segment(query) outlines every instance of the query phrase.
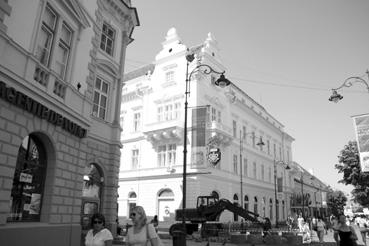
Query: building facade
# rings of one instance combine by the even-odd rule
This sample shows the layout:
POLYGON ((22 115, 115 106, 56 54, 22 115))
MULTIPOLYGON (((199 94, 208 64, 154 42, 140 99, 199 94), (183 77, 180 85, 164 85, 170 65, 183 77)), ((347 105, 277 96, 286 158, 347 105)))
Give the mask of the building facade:
POLYGON ((291 208, 291 215, 296 216, 302 214, 304 218, 309 217, 321 217, 325 218, 329 216, 329 209, 327 205, 329 195, 332 191, 330 187, 317 178, 312 171, 308 171, 296 162, 291 162, 291 170, 290 172, 293 177, 294 184, 293 185, 293 192, 291 196, 290 204, 291 208))
POLYGON ((122 80, 126 47, 132 41, 131 36, 135 26, 139 25, 136 9, 132 7, 129 0, 62 1, 52 0, 13 1, 1 0, 0 5, 0 213, 0 236, 2 245, 47 245, 80 245, 82 230, 87 229, 91 213, 100 212, 106 216, 107 227, 115 234, 117 210, 117 190, 121 143, 119 138, 121 130, 119 123, 122 80))
MULTIPOLYGON (((186 54, 195 54, 195 60, 189 63, 190 87, 188 102, 188 117, 186 179, 186 208, 196 207, 197 195, 215 195, 221 198, 225 198, 265 217, 269 217, 273 223, 285 220, 290 210, 290 199, 294 186, 293 177, 286 168, 292 160, 292 143, 294 139, 284 131, 284 126, 259 104, 233 83, 224 89, 213 85, 219 74, 196 71, 200 64, 207 64, 214 70, 220 72, 227 70, 222 64, 216 39, 209 33, 204 43, 188 49, 182 42, 175 28, 170 28, 162 45, 162 49, 157 55, 153 63, 131 72, 125 75, 125 85, 122 92, 121 123, 123 130, 121 137, 123 146, 122 151, 119 184, 119 217, 122 223, 126 223, 131 206, 143 205, 149 216, 157 215, 161 222, 173 223, 175 209, 182 208, 183 154, 185 109, 186 54), (209 153, 220 150, 220 161, 216 164, 209 153), (257 145, 261 138, 264 146, 257 145)), ((232 221, 240 219, 225 211, 220 218, 223 221, 232 221)))

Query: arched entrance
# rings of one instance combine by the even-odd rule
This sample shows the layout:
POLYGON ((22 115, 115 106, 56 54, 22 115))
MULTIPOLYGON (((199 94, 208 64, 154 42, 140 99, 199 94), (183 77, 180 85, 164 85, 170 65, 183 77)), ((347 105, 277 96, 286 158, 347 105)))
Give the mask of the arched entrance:
POLYGON ((158 195, 158 202, 157 200, 158 208, 158 219, 159 221, 163 221, 170 220, 171 214, 175 213, 174 212, 174 193, 169 189, 163 189, 158 195))
POLYGON ((102 202, 101 203, 102 191, 104 179, 102 175, 102 172, 97 164, 92 163, 85 166, 83 179, 82 202, 82 212, 81 210, 82 218, 82 229, 86 231, 89 227, 89 222, 92 215, 100 211, 102 202))

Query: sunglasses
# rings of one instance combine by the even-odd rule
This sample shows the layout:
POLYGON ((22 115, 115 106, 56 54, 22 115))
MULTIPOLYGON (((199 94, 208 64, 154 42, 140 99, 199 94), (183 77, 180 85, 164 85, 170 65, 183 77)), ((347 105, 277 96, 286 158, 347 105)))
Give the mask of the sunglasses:
POLYGON ((100 220, 95 220, 94 219, 93 224, 101 224, 104 223, 100 220))
POLYGON ((130 215, 131 217, 135 217, 136 215, 136 213, 131 213, 130 215))

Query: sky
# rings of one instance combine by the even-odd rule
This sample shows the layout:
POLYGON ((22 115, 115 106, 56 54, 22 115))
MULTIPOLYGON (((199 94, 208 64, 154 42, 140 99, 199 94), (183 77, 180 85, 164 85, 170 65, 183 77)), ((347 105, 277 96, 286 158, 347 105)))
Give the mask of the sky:
POLYGON ((285 126, 285 131, 295 139, 292 145, 292 158, 307 170, 312 169, 315 176, 332 187, 349 193, 352 187, 337 183, 342 177, 333 166, 339 161, 337 157, 348 141, 356 139, 352 116, 369 113, 369 92, 364 83, 354 83, 352 87, 338 91, 345 98, 336 104, 328 101, 332 89, 341 86, 348 77, 357 76, 369 81, 366 72, 369 68, 369 0, 363 0, 223 0, 132 0, 132 6, 137 8, 140 25, 134 29, 132 36, 134 40, 127 48, 125 73, 153 62, 161 48, 167 32, 171 27, 175 27, 184 44, 189 47, 203 43, 210 31, 220 47, 220 56, 226 69, 226 76, 234 83, 261 105, 275 118, 285 126))

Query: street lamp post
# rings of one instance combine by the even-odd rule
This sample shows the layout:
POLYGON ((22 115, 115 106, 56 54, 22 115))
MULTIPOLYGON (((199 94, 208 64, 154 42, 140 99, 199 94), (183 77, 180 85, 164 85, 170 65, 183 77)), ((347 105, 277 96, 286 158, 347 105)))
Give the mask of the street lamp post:
MULTIPOLYGON (((242 139, 248 135, 251 134, 255 137, 255 133, 254 132, 248 133, 245 132, 242 136, 242 132, 240 129, 240 191, 241 201, 241 205, 242 209, 244 207, 243 204, 243 176, 242 163, 242 159, 243 143, 242 139)), ((262 141, 262 137, 260 137, 259 140, 259 142, 255 145, 259 146, 263 146, 266 144, 262 141)))
POLYGON ((300 177, 301 185, 302 200, 302 217, 305 218, 304 213, 305 215, 304 206, 304 200, 303 185, 303 172, 301 172, 301 179, 300 177))
MULTIPOLYGON (((279 213, 278 210, 279 210, 277 204, 278 199, 277 198, 277 167, 277 163, 275 156, 274 157, 274 185, 275 201, 275 205, 276 215, 275 213, 276 219, 276 227, 278 228, 279 213)), ((284 167, 286 170, 290 170, 290 168, 288 164, 284 167)), ((282 163, 284 165, 286 164, 282 161, 277 162, 279 163, 282 163)))
POLYGON ((221 75, 215 82, 215 86, 216 85, 222 88, 228 86, 231 82, 227 79, 226 79, 224 75, 225 71, 221 72, 216 72, 213 68, 206 64, 198 64, 189 74, 189 64, 195 59, 194 54, 186 54, 186 78, 185 103, 184 126, 184 132, 183 155, 183 180, 182 187, 183 191, 182 206, 183 211, 182 216, 182 223, 184 234, 186 229, 185 222, 185 214, 184 210, 186 207, 186 181, 187 169, 186 171, 187 163, 187 121, 188 101, 188 97, 190 93, 190 84, 191 78, 194 72, 200 71, 206 74, 210 74, 213 73, 221 75))
POLYGON ((369 77, 369 70, 367 70, 366 73, 368 77, 368 81, 364 80, 363 78, 359 77, 356 76, 347 78, 341 86, 332 90, 332 94, 328 100, 336 103, 342 99, 343 99, 343 96, 336 91, 344 87, 349 87, 353 86, 354 83, 363 83, 368 91, 369 93, 369 83, 368 85, 369 77))

